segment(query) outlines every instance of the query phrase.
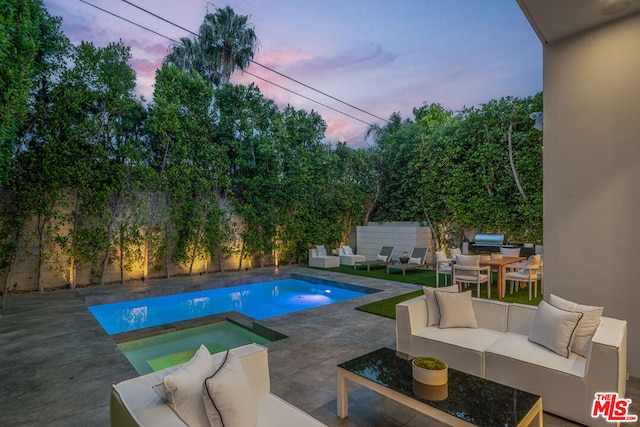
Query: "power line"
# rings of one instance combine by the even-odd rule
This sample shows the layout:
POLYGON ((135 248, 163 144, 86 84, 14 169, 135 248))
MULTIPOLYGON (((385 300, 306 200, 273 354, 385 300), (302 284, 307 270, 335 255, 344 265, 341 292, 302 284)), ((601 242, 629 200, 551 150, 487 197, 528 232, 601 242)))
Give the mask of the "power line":
MULTIPOLYGON (((284 74, 272 68, 258 62, 252 59, 248 60, 253 64, 257 65, 283 77, 305 87, 343 104, 368 115, 388 123, 389 121, 376 115, 351 104, 341 100, 325 92, 315 88, 300 81, 284 74)), ((121 1, 134 7, 169 24, 185 31, 199 38, 200 38, 200 35, 171 21, 133 3, 128 0, 121 0, 121 1)), ((233 54, 234 51, 225 46, 221 47, 233 54)))
MULTIPOLYGON (((277 87, 320 105, 331 110, 360 122, 369 126, 373 126, 373 125, 354 116, 306 96, 285 87, 259 76, 245 70, 241 70, 243 72, 277 87)), ((127 19, 121 16, 97 6, 84 0, 78 0, 101 11, 109 14, 124 21, 169 40, 178 44, 180 44, 180 42, 135 22, 127 19)))
POLYGON ((245 70, 241 71, 245 73, 264 81, 277 87, 287 91, 295 94, 301 97, 314 102, 320 105, 339 113, 358 121, 369 126, 373 126, 373 125, 358 118, 342 111, 336 109, 327 105, 291 90, 278 84, 265 79, 245 70))
POLYGON ((142 25, 129 20, 123 17, 113 13, 94 4, 88 2, 84 0, 78 0, 97 9, 101 11, 123 20, 129 23, 137 26, 145 30, 176 43, 180 43, 175 40, 146 27, 142 26, 142 25))

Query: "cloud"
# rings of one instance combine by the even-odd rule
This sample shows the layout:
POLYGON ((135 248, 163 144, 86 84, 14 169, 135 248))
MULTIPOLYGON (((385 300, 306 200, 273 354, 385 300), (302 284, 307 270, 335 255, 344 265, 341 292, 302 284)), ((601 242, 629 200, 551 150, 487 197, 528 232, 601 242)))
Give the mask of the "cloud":
POLYGON ((277 69, 284 74, 295 76, 325 76, 326 74, 361 70, 384 66, 394 62, 398 55, 383 50, 381 46, 376 44, 356 46, 339 52, 333 55, 328 55, 324 52, 293 50, 281 50, 283 49, 261 51, 255 60, 271 68, 277 69))

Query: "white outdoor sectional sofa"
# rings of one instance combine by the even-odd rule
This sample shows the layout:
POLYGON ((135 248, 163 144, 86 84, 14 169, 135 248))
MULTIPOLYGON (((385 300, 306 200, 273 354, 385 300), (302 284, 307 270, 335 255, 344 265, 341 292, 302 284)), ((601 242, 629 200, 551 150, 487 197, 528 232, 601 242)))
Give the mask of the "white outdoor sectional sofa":
MULTIPOLYGON (((552 341, 558 337, 551 329, 560 329, 577 318, 586 320, 589 315, 585 310, 582 316, 573 314, 579 310, 556 311, 555 307, 543 300, 539 307, 473 298, 469 292, 463 292, 471 301, 461 320, 451 317, 454 308, 460 311, 462 306, 446 302, 444 306, 448 313, 436 313, 444 307, 437 304, 447 292, 434 292, 434 287, 424 292, 431 297, 420 296, 396 305, 396 337, 397 351, 410 356, 434 356, 442 359, 452 368, 536 394, 543 398, 543 410, 588 426, 612 426, 603 417, 593 418, 591 414, 595 392, 617 392, 621 399, 625 395, 626 381, 627 321, 600 316, 602 309, 597 313, 593 328, 595 329, 592 339, 581 337, 585 357, 575 353, 573 349, 580 326, 569 327, 564 330, 573 335, 573 340, 557 349, 552 341), (531 340, 540 341, 557 351, 566 351, 567 358, 531 340), (562 318, 554 319, 550 312, 559 314, 562 318), (476 321, 477 327, 463 324, 476 321), (435 321, 439 314, 443 314, 440 323, 435 321)), ((552 295, 555 301, 563 301, 573 308, 582 307, 552 295)))
POLYGON ((340 266, 340 257, 336 256, 328 255, 326 248, 322 245, 317 245, 316 248, 309 249, 309 259, 308 263, 310 267, 329 268, 334 268, 340 266))
MULTIPOLYGON (((270 383, 267 348, 256 344, 249 344, 229 351, 235 356, 236 368, 239 363, 248 381, 247 389, 241 394, 236 378, 227 374, 226 381, 219 380, 226 388, 221 388, 218 384, 218 395, 214 394, 214 404, 204 409, 201 404, 205 391, 202 381, 194 381, 189 391, 196 397, 195 404, 201 406, 198 411, 207 410, 206 416, 212 417, 209 413, 216 404, 223 418, 230 409, 236 409, 234 416, 246 417, 248 411, 257 410, 256 427, 321 427, 326 425, 270 392, 270 383), (229 409, 229 404, 236 406, 229 409)), ((165 378, 179 371, 196 359, 197 355, 190 362, 148 374, 113 385, 111 393, 111 427, 144 426, 162 427, 175 426, 201 426, 218 425, 195 411, 191 402, 189 418, 179 416, 178 411, 156 391, 168 384, 165 378)), ((211 355, 206 351, 206 357, 212 360, 217 368, 225 357, 225 352, 211 355)), ((225 425, 254 425, 237 420, 232 421, 226 418, 225 425)), ((180 398, 183 402, 178 409, 184 416, 187 406, 186 399, 180 398)), ((216 373, 215 378, 222 374, 216 373)))
POLYGON ((338 251, 339 256, 341 265, 346 265, 353 266, 357 262, 361 262, 366 260, 366 257, 364 255, 360 255, 354 254, 352 248, 349 246, 341 246, 338 251))

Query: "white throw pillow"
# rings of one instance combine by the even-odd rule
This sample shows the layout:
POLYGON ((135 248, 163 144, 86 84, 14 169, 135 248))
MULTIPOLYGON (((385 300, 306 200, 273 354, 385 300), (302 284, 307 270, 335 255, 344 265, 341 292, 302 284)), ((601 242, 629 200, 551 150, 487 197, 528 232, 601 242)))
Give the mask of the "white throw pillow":
POLYGON ((326 247, 325 249, 324 245, 317 245, 316 247, 317 253, 319 257, 327 256, 326 247))
POLYGON ((409 264, 421 265, 422 262, 422 258, 418 257, 410 257, 408 263, 409 264))
POLYGON ((459 289, 457 285, 453 285, 451 286, 435 288, 423 286, 423 291, 426 298, 428 319, 427 322, 427 326, 437 326, 440 321, 440 312, 439 307, 434 294, 436 290, 447 292, 451 292, 458 293, 459 289))
POLYGON ((199 427, 209 427, 209 423, 202 398, 202 385, 205 379, 211 375, 216 370, 216 365, 207 348, 202 344, 191 360, 176 371, 164 377, 163 381, 167 402, 183 421, 190 426, 199 427))
POLYGON ((352 247, 351 249, 350 246, 344 246, 342 247, 345 255, 353 255, 352 247))
POLYGON ((258 402, 248 379, 241 361, 234 353, 229 352, 225 361, 215 373, 202 384, 202 398, 211 427, 253 427, 257 424, 258 410, 258 402))
POLYGON ((388 256, 384 255, 378 255, 377 258, 378 261, 387 262, 388 256))
POLYGON ((567 310, 584 313, 579 322, 575 332, 571 350, 575 353, 585 357, 587 356, 589 345, 600 323, 604 307, 592 306, 578 304, 564 299, 554 294, 549 294, 549 303, 557 307, 567 310))
POLYGON ((539 305, 531 327, 528 339, 530 341, 543 346, 556 353, 564 357, 569 357, 572 342, 578 323, 583 316, 583 313, 562 309, 550 304, 543 300, 539 305))
POLYGON ((471 291, 458 293, 444 292, 436 290, 435 294, 438 304, 440 312, 440 317, 439 328, 479 328, 475 316, 472 303, 472 295, 471 291))

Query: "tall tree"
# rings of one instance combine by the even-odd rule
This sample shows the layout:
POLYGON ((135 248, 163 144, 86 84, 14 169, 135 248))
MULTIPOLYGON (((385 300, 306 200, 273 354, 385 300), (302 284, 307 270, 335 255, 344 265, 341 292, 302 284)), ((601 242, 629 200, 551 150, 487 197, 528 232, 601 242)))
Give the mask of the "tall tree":
POLYGON ((210 105, 212 97, 212 88, 194 71, 186 72, 166 63, 156 74, 156 88, 148 126, 152 137, 156 160, 156 169, 161 180, 161 190, 166 193, 170 214, 172 236, 174 243, 172 259, 188 266, 191 275, 195 259, 204 259, 218 255, 220 251, 216 246, 222 243, 226 217, 220 207, 221 194, 226 190, 228 177, 226 173, 228 169, 225 149, 219 142, 212 122, 210 105))
MULTIPOLYGON (((52 225, 49 220, 55 214, 64 183, 58 167, 61 151, 51 150, 48 126, 53 99, 53 88, 65 68, 71 45, 60 29, 61 20, 50 16, 39 1, 10 2, 3 2, 3 13, 0 17, 0 85, 4 107, 0 109, 0 143, 3 148, 0 158, 0 175, 9 178, 6 193, 7 197, 0 220, 0 258, 4 260, 0 268, 6 268, 4 291, 6 295, 21 240, 28 240, 23 227, 28 220, 36 218, 35 232, 39 265, 37 275, 38 286, 42 290, 44 285, 41 279, 41 263, 52 254, 48 243, 53 238, 52 225)), ((3 177, 0 177, 1 189, 3 177)))
POLYGON ((237 69, 246 69, 255 55, 259 44, 253 27, 248 25, 248 16, 237 15, 231 7, 227 6, 223 8, 218 8, 215 13, 207 13, 199 29, 198 37, 194 39, 182 38, 181 44, 173 47, 165 59, 166 63, 172 64, 183 70, 193 70, 200 74, 204 80, 214 86, 218 86, 229 81, 232 73, 237 69))

